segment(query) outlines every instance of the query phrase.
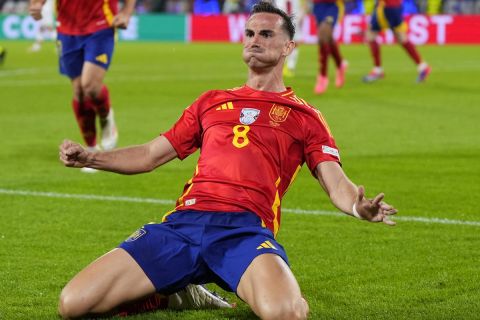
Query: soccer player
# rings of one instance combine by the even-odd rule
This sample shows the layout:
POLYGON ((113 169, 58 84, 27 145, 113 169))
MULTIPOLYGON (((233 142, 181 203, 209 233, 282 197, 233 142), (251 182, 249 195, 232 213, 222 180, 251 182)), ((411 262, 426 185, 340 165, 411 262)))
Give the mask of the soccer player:
POLYGON ((397 41, 405 50, 409 56, 416 64, 418 73, 417 82, 420 83, 425 81, 431 71, 431 67, 424 61, 423 61, 414 44, 409 41, 407 35, 407 26, 403 18, 403 8, 402 6, 403 0, 377 0, 375 7, 367 32, 367 39, 374 64, 374 67, 369 74, 363 77, 363 81, 367 83, 374 82, 384 78, 384 72, 381 63, 381 59, 380 46, 376 39, 379 33, 384 30, 390 28, 393 32, 397 41))
POLYGON ((35 37, 35 41, 28 50, 31 52, 37 52, 41 50, 42 44, 44 40, 52 40, 56 38, 55 31, 55 25, 54 27, 55 20, 54 16, 55 6, 55 0, 46 0, 42 8, 42 17, 39 23, 38 29, 37 29, 35 37))
POLYGON ((124 174, 149 172, 176 158, 183 159, 201 148, 201 152, 193 177, 187 182, 174 210, 165 215, 161 223, 144 225, 116 248, 96 260, 75 276, 61 292, 59 310, 62 317, 76 317, 91 313, 103 313, 126 301, 134 300, 156 292, 166 293, 178 290, 190 283, 215 283, 227 290, 234 292, 251 307, 254 313, 262 319, 305 319, 308 314, 308 305, 290 268, 285 251, 275 238, 280 229, 281 217, 281 199, 305 162, 326 192, 335 206, 345 213, 368 221, 395 224, 388 218, 397 210, 383 201, 383 193, 372 199, 366 198, 364 188, 354 185, 343 172, 337 147, 327 124, 321 113, 283 84, 282 73, 284 60, 294 47, 294 25, 288 15, 268 2, 259 2, 252 10, 245 27, 243 58, 248 67, 248 78, 246 84, 238 88, 205 92, 185 110, 180 118, 169 130, 145 144, 101 152, 92 152, 67 139, 60 145, 60 160, 68 167, 89 167, 124 174))
POLYGON ((283 77, 293 77, 295 74, 297 64, 299 55, 299 50, 298 45, 302 38, 301 29, 306 10, 305 7, 306 5, 304 0, 275 0, 274 2, 276 6, 291 16, 293 22, 296 27, 295 37, 296 47, 292 51, 292 52, 286 59, 283 70, 283 77))
MULTIPOLYGON (((115 28, 126 28, 135 6, 135 0, 126 0, 122 10, 118 11, 118 0, 57 0, 57 24, 60 72, 70 78, 73 91, 72 106, 86 146, 92 151, 99 149, 97 142, 96 118, 98 115, 101 131, 101 147, 106 150, 112 149, 116 146, 118 135, 110 102, 109 91, 104 82, 105 75, 111 62, 114 46, 115 28)), ((45 3, 45 0, 30 0, 29 13, 36 20, 42 19, 42 8, 45 3)), ((94 172, 89 168, 84 168, 84 172, 94 172)))
POLYGON ((345 84, 345 75, 348 65, 347 61, 344 60, 340 52, 339 46, 333 37, 333 33, 334 27, 338 20, 342 19, 344 11, 344 5, 343 0, 313 0, 313 10, 317 23, 319 59, 319 71, 314 89, 315 94, 323 94, 327 89, 329 84, 328 75, 328 59, 330 55, 333 57, 336 67, 336 73, 335 86, 340 89, 345 84))

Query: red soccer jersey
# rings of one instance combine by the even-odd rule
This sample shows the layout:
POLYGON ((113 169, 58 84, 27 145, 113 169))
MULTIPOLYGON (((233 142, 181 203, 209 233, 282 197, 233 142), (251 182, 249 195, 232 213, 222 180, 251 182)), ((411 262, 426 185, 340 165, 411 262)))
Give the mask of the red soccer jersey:
POLYGON ((402 4, 403 0, 381 0, 378 2, 383 2, 385 7, 397 7, 402 6, 402 4))
POLYGON ((248 211, 257 214, 265 225, 276 234, 279 230, 281 214, 280 207, 282 198, 304 162, 312 170, 322 161, 339 161, 338 151, 333 138, 321 113, 296 96, 291 89, 281 93, 258 91, 243 85, 243 87, 222 91, 218 90, 206 92, 187 108, 174 126, 164 134, 176 150, 179 158, 183 159, 200 147, 201 152, 193 178, 189 180, 185 186, 183 195, 177 200, 176 210, 230 211, 237 212, 248 211))
POLYGON ((111 27, 113 18, 117 14, 118 8, 118 0, 57 0, 57 30, 62 33, 70 35, 83 35, 88 34, 111 27))

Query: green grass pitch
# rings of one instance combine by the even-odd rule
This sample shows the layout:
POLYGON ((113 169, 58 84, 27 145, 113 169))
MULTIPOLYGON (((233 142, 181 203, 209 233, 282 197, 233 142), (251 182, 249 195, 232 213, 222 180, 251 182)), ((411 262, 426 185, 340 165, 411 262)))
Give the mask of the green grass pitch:
MULTIPOLYGON (((434 69, 426 84, 415 84, 416 68, 399 46, 382 47, 386 78, 376 84, 363 84, 360 79, 371 67, 368 47, 359 45, 342 46, 343 53, 350 63, 346 86, 340 91, 333 86, 333 63, 331 67, 331 86, 324 96, 314 96, 313 89, 317 67, 315 46, 300 46, 300 59, 296 77, 285 81, 302 97, 321 110, 329 123, 341 152, 344 169, 354 182, 365 185, 368 197, 385 191, 387 201, 399 209, 396 227, 367 223, 342 215, 322 214, 336 211, 305 167, 283 201, 284 212, 279 240, 287 248, 292 268, 310 305, 312 319, 478 319, 480 312, 480 83, 480 46, 425 46, 418 49, 434 69), (303 214, 295 213, 296 209, 306 210, 303 214)), ((56 319, 57 296, 68 280, 95 258, 114 247, 145 222, 157 221, 173 205, 144 201, 151 198, 173 201, 180 195, 183 185, 193 173, 196 155, 182 161, 174 161, 150 174, 129 176, 101 173, 90 175, 63 167, 58 160, 58 146, 63 138, 81 140, 70 105, 71 94, 69 80, 59 75, 53 44, 48 42, 38 54, 27 54, 28 42, 2 42, 9 52, 0 72, 0 319, 56 319), (112 199, 69 198, 64 195, 96 195, 117 197, 112 199), (139 198, 141 202, 119 201, 121 197, 139 198)), ((143 143, 169 128, 187 106, 204 90, 234 87, 245 83, 247 71, 241 60, 241 46, 227 44, 121 43, 117 45, 113 63, 106 79, 109 86, 120 132, 120 146, 143 143)), ((134 318, 141 319, 254 319, 248 307, 232 294, 226 295, 239 306, 235 309, 224 311, 159 312, 134 318)))

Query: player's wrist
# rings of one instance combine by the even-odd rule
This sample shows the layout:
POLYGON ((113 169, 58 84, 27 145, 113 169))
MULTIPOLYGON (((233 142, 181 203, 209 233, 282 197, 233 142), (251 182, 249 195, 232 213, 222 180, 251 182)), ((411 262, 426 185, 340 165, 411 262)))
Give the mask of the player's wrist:
POLYGON ((352 212, 353 216, 357 218, 362 220, 364 219, 359 213, 357 210, 356 205, 356 203, 354 203, 352 207, 352 212))
POLYGON ((87 155, 83 164, 86 167, 90 167, 94 165, 96 161, 96 158, 97 152, 93 151, 87 151, 87 155))

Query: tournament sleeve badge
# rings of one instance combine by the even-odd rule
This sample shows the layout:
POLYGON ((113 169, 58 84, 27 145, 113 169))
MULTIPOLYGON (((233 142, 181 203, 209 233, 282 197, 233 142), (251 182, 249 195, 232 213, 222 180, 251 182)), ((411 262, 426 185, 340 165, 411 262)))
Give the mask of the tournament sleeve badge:
POLYGON ((240 113, 240 122, 244 125, 249 125, 253 123, 258 119, 260 112, 260 110, 252 108, 243 108, 240 113))

